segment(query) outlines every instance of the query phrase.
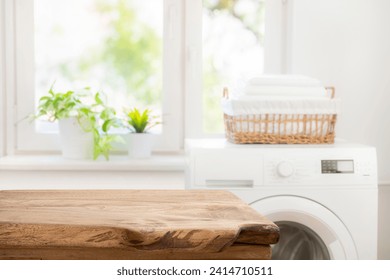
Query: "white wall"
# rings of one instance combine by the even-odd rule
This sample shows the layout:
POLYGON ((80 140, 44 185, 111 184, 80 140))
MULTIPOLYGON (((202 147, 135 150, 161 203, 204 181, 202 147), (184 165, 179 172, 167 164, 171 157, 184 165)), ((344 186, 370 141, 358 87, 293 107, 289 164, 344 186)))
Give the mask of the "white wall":
POLYGON ((381 258, 390 259, 390 243, 385 242, 390 233, 389 221, 390 187, 390 121, 390 0, 289 0, 292 7, 292 16, 289 28, 293 34, 289 35, 290 40, 289 63, 288 68, 291 73, 309 75, 323 80, 326 85, 332 85, 336 87, 336 95, 342 99, 342 112, 336 125, 337 137, 377 147, 380 189, 379 209, 380 213, 379 253, 381 258))
POLYGON ((5 153, 5 116, 4 114, 5 110, 4 106, 5 102, 4 89, 4 63, 3 63, 5 59, 4 54, 4 20, 3 22, 4 16, 4 3, 2 0, 0 3, 0 157, 4 155, 5 153))
POLYGON ((291 65, 289 70, 293 73, 305 74, 320 78, 328 85, 335 85, 337 96, 342 97, 343 111, 337 123, 337 137, 377 146, 379 167, 379 180, 383 182, 390 182, 390 170, 387 165, 390 161, 390 116, 389 112, 390 98, 390 0, 294 0, 293 5, 291 65))

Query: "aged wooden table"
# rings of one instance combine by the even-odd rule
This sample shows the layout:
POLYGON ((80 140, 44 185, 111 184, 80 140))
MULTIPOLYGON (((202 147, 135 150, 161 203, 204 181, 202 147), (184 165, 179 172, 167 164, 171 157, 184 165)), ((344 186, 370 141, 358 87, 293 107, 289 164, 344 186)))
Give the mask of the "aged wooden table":
POLYGON ((208 190, 70 190, 66 191, 0 191, 0 259, 268 259, 272 256, 270 244, 277 243, 280 231, 276 225, 259 214, 238 198, 229 192, 208 190))

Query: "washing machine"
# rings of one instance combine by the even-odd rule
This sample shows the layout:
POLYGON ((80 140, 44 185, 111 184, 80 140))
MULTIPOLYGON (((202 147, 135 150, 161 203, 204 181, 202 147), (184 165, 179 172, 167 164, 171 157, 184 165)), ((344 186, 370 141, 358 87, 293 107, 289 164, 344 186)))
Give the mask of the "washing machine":
POLYGON ((340 140, 331 145, 239 145, 231 144, 222 139, 186 140, 186 189, 222 189, 231 191, 258 211, 276 223, 280 229, 280 242, 273 247, 273 259, 377 259, 377 253, 378 214, 377 161, 375 148, 340 140))

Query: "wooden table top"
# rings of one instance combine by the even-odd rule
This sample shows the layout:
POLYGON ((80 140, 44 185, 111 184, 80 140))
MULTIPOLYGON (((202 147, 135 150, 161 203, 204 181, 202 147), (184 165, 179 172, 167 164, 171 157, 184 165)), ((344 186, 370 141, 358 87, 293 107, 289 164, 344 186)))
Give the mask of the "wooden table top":
POLYGON ((233 244, 272 244, 278 242, 279 230, 276 225, 262 216, 230 192, 208 190, 59 190, 50 191, 0 191, 0 249, 21 246, 32 248, 50 246, 63 247, 126 248, 131 247, 141 250, 157 250, 163 248, 168 248, 192 251, 218 252, 233 244))

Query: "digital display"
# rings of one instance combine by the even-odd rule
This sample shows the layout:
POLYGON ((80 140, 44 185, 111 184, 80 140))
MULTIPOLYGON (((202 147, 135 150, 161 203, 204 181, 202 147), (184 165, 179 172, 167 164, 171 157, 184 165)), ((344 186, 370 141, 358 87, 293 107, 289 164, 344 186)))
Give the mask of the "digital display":
POLYGON ((354 161, 352 160, 323 160, 321 161, 322 173, 331 173, 335 174, 344 173, 354 173, 354 161))
POLYGON ((354 169, 353 161, 351 160, 339 160, 341 161, 337 161, 337 171, 343 173, 353 173, 354 169))

